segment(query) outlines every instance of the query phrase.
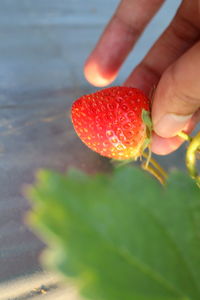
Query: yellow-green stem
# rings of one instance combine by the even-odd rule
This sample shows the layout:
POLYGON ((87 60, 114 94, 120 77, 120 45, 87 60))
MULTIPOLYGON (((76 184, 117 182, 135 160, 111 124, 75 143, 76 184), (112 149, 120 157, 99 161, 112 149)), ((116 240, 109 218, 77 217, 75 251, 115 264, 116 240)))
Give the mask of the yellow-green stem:
POLYGON ((186 133, 182 131, 180 131, 177 135, 183 139, 184 140, 190 142, 192 139, 192 137, 191 137, 186 133))
POLYGON ((164 177, 160 174, 159 173, 158 171, 151 166, 150 165, 146 165, 145 161, 141 166, 143 169, 147 171, 151 174, 163 185, 165 184, 165 178, 162 178, 164 177))
POLYGON ((186 154, 186 165, 188 169, 190 176, 196 180, 198 186, 200 187, 200 177, 196 168, 196 153, 200 147, 200 132, 194 137, 193 137, 188 147, 186 154))
POLYGON ((146 152, 142 152, 144 153, 142 154, 144 158, 148 159, 149 159, 149 160, 149 163, 161 174, 162 178, 163 176, 166 180, 168 176, 167 174, 164 170, 156 161, 157 160, 154 160, 151 156, 150 160, 149 158, 149 156, 146 152))

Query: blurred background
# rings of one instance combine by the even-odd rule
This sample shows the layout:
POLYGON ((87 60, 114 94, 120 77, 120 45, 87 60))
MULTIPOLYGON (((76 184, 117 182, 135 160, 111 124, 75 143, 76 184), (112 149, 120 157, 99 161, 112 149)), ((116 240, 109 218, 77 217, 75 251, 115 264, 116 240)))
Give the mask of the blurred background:
MULTIPOLYGON (((64 171, 70 166, 74 166, 91 173, 98 171, 109 171, 111 167, 108 160, 99 156, 85 147, 77 137, 73 130, 70 120, 70 108, 72 101, 83 94, 88 93, 97 89, 87 83, 82 72, 84 61, 94 46, 105 25, 118 4, 118 0, 86 0, 0 0, 0 7, 0 161, 0 299, 33 299, 48 289, 48 293, 44 297, 55 299, 61 299, 55 293, 59 292, 55 277, 45 273, 39 266, 38 257, 44 245, 29 231, 24 222, 24 216, 30 204, 22 195, 22 189, 25 184, 33 182, 35 169, 44 167, 64 171)), ((132 69, 142 58, 155 40, 167 25, 175 13, 180 0, 168 0, 155 18, 151 22, 123 67, 114 85, 122 83, 132 69)), ((157 159, 167 168, 180 167, 183 160, 182 149, 169 156, 157 159)), ((70 299, 74 299, 71 293, 70 299)))

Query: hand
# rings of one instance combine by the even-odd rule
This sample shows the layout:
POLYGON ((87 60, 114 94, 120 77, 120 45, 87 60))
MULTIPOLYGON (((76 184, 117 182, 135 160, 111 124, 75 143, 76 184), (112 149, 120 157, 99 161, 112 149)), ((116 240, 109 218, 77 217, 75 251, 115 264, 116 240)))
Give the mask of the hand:
MULTIPOLYGON (((152 144, 152 151, 158 154, 165 155, 177 149, 183 142, 180 138, 176 136, 177 132, 181 130, 189 132, 194 128, 200 117, 200 6, 200 0, 183 0, 174 18, 170 24, 137 67, 133 71, 125 82, 125 86, 131 86, 140 88, 149 94, 153 86, 157 86, 154 94, 152 108, 152 117, 154 128, 154 132, 152 144)), ((147 24, 158 10, 165 0, 122 0, 111 20, 107 26, 95 48, 86 62, 84 70, 85 75, 89 82, 96 86, 105 86, 112 82, 116 77, 120 67, 131 50, 147 24)))

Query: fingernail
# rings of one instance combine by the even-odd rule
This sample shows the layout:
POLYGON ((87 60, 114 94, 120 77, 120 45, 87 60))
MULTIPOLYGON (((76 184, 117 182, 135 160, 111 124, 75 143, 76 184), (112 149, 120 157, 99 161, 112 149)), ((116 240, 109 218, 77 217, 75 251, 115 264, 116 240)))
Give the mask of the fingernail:
POLYGON ((167 138, 177 135, 178 132, 184 128, 191 118, 192 116, 192 114, 188 115, 179 115, 170 113, 165 115, 158 121, 158 122, 154 124, 154 131, 160 136, 167 138))

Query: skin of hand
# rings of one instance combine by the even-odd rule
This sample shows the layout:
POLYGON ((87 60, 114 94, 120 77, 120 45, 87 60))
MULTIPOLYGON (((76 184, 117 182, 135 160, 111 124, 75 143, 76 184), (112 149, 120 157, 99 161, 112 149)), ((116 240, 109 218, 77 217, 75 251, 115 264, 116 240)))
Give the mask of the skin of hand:
MULTIPOLYGON (((152 107, 152 117, 154 129, 152 144, 152 151, 157 154, 164 155, 174 151, 183 143, 182 139, 176 136, 180 130, 190 133, 193 129, 200 119, 200 7, 200 0, 183 0, 176 13, 172 21, 140 63, 136 67, 123 85, 137 87, 149 94, 153 86, 156 86, 153 98, 152 107)), ((84 70, 85 76, 90 83, 96 86, 102 87, 111 83, 116 77, 121 66, 148 23, 163 4, 164 0, 122 0, 91 54, 85 64, 84 70)))

